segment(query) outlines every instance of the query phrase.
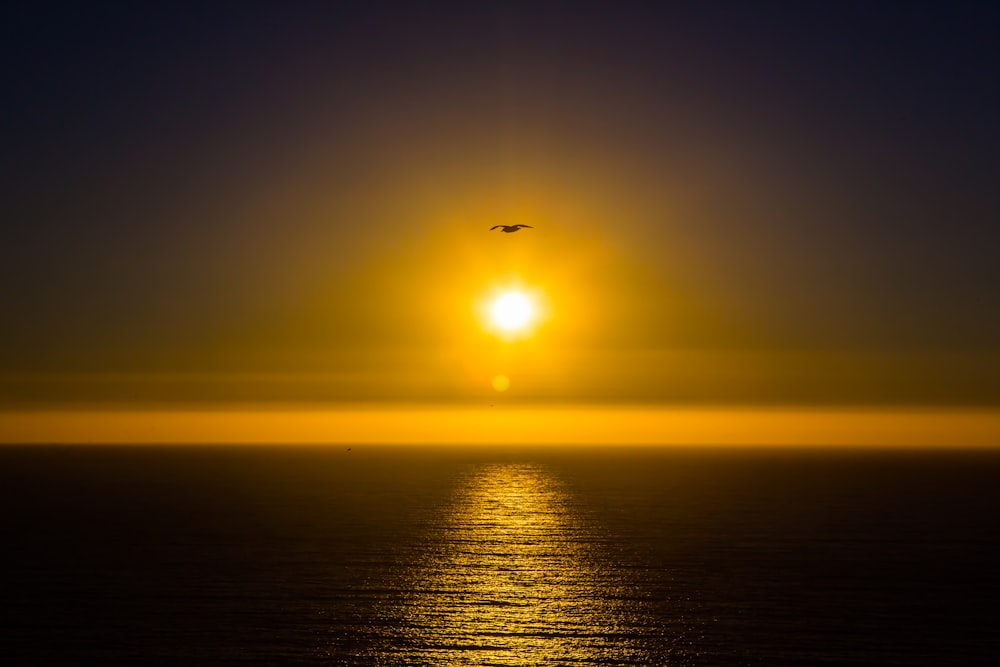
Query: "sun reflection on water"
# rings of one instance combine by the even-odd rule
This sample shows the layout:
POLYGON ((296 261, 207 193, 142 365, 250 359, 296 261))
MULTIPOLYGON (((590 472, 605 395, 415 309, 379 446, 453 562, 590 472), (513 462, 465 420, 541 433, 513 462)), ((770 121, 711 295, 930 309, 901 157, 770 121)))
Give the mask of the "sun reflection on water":
POLYGON ((413 577, 401 602, 386 623, 398 635, 376 652, 378 664, 478 665, 615 664, 650 664, 646 645, 649 623, 640 591, 621 574, 603 564, 592 528, 559 481, 540 466, 524 464, 496 464, 480 468, 468 476, 442 518, 438 534, 413 567, 413 577))

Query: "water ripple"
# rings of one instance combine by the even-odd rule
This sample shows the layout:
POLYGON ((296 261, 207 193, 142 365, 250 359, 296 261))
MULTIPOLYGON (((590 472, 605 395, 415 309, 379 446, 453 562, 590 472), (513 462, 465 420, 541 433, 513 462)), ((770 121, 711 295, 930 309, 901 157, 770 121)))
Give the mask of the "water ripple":
POLYGON ((381 627, 394 629, 372 648, 371 658, 379 665, 505 665, 595 664, 610 665, 650 664, 650 643, 657 643, 655 654, 663 656, 665 638, 653 631, 638 583, 628 578, 628 570, 610 567, 594 525, 556 477, 539 464, 495 464, 483 466, 468 475, 441 516, 435 535, 411 566, 405 594, 382 611, 391 621, 381 627))

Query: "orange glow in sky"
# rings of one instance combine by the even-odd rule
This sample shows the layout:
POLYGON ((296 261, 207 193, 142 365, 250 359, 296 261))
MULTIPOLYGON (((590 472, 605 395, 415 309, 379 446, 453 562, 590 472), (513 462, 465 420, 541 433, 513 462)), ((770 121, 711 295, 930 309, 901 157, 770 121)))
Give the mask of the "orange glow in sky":
POLYGON ((640 445, 759 445, 778 446, 821 445, 882 446, 953 446, 986 447, 1000 446, 1000 410, 906 409, 708 408, 661 408, 645 406, 597 407, 514 407, 498 405, 494 407, 428 407, 344 406, 330 409, 314 408, 246 407, 210 410, 41 410, 0 413, 0 443, 147 443, 304 444, 371 443, 480 445, 497 444, 640 445))
POLYGON ((139 14, 38 33, 49 12, 25 13, 9 44, 18 75, 5 86, 4 154, 10 170, 0 182, 0 206, 13 231, 0 248, 0 434, 9 442, 134 436, 136 441, 257 438, 243 423, 258 425, 267 440, 404 441, 567 440, 667 442, 892 440, 885 419, 919 441, 953 439, 943 423, 1000 407, 1000 265, 990 250, 998 245, 996 60, 994 3, 913 3, 913 21, 846 9, 837 21, 747 7, 740 21, 668 2, 570 12, 553 3, 463 3, 464 11, 435 13, 418 2, 388 13, 371 3, 320 3, 323 11, 249 11, 235 27, 227 13, 177 17, 177 27, 142 18, 135 30, 158 26, 157 39, 128 41, 139 14), (507 402, 503 419, 462 407, 507 402), (425 409, 354 410, 357 404, 439 406, 425 409))

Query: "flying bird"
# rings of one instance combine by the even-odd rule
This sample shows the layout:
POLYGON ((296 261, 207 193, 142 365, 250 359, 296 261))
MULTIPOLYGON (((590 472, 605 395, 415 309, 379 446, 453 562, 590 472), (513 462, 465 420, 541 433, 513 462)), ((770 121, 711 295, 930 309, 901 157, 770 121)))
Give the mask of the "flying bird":
POLYGON ((519 231, 519 229, 524 228, 533 228, 532 226, 521 224, 517 224, 513 225, 496 225, 491 227, 490 231, 494 230, 499 228, 503 233, 511 233, 519 231))

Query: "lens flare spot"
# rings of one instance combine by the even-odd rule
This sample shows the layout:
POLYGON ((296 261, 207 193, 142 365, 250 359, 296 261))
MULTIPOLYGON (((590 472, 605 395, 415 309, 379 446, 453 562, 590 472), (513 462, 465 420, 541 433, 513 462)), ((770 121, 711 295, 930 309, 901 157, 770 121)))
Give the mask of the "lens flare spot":
POLYGON ((503 392, 510 388, 510 380, 507 376, 502 374, 498 374, 492 378, 492 385, 495 390, 499 392, 503 392))

